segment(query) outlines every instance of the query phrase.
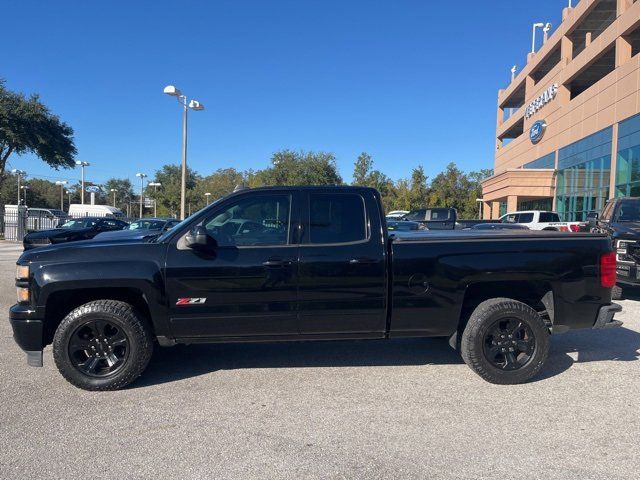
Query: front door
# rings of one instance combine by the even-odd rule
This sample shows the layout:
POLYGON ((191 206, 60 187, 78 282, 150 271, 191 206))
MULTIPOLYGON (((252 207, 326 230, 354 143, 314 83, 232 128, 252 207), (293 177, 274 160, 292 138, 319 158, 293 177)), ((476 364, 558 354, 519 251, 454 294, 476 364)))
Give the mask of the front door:
POLYGON ((381 214, 370 190, 363 190, 359 193, 336 192, 332 194, 308 189, 305 193, 305 204, 303 220, 303 237, 300 247, 299 282, 299 313, 301 333, 334 336, 358 336, 364 334, 383 336, 386 329, 386 256, 380 221, 381 214))
POLYGON ((298 247, 294 241, 298 223, 298 196, 296 191, 284 191, 259 194, 254 192, 234 197, 220 204, 198 224, 203 226, 218 245, 206 250, 187 249, 178 237, 168 248, 166 277, 172 335, 178 338, 213 337, 237 337, 261 335, 294 335, 298 333, 297 318, 298 247))

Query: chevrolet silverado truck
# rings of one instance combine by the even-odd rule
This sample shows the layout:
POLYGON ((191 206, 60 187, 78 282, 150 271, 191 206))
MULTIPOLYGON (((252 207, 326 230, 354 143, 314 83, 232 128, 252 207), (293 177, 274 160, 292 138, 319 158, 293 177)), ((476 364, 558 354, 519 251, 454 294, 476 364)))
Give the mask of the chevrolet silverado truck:
POLYGON ((27 354, 28 365, 42 366, 43 348, 52 343, 54 361, 62 375, 75 386, 89 390, 109 390, 124 387, 143 373, 155 346, 220 342, 262 342, 324 340, 377 340, 413 337, 443 337, 460 352, 465 362, 486 381, 501 384, 525 383, 540 371, 547 357, 551 334, 579 328, 606 328, 622 324, 613 318, 621 306, 611 303, 611 290, 616 281, 615 253, 607 236, 579 233, 490 231, 388 232, 379 192, 366 187, 271 187, 237 191, 213 203, 157 238, 113 242, 85 241, 48 246, 24 252, 17 262, 16 282, 18 301, 9 311, 16 342, 27 354))

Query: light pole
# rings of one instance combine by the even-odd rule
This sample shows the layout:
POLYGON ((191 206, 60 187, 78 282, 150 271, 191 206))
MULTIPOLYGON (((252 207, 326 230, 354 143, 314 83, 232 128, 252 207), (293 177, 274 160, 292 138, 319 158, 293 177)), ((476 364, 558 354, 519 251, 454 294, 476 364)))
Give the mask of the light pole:
POLYGON ((71 198, 72 194, 70 190, 66 190, 65 192, 68 196, 68 200, 70 206, 71 204, 71 198))
POLYGON ((181 92, 178 88, 172 85, 168 85, 163 90, 165 94, 175 97, 182 106, 183 107, 182 150, 181 195, 181 219, 185 219, 186 193, 187 158, 187 116, 188 108, 197 111, 204 110, 204 106, 198 101, 193 99, 189 100, 181 92))
POLYGON ((207 192, 204 194, 206 198, 206 205, 208 206, 209 204, 211 193, 209 192, 207 192))
POLYGON ((25 208, 27 205, 27 191, 30 187, 27 185, 23 185, 20 187, 24 192, 23 196, 24 198, 24 202, 25 208))
POLYGON ((64 186, 69 182, 65 181, 56 181, 55 184, 60 186, 61 187, 60 192, 61 210, 64 211, 64 186))
POLYGON ((482 219, 482 216, 481 211, 484 200, 483 198, 477 198, 476 201, 478 204, 479 209, 478 210, 478 219, 482 219))
POLYGON ((111 188, 113 189, 110 189, 110 193, 111 191, 113 195, 113 207, 117 206, 116 205, 116 192, 119 190, 111 188))
POLYGON ((140 178, 141 179, 141 183, 140 204, 140 218, 142 218, 143 212, 143 206, 144 186, 144 178, 147 177, 147 174, 141 173, 136 173, 136 176, 140 178))
POLYGON ((84 171, 85 167, 90 166, 90 162, 80 161, 76 161, 75 163, 76 165, 81 167, 81 204, 84 204, 84 190, 85 176, 84 171))
POLYGON ((157 217, 157 201, 156 197, 157 193, 157 187, 161 187, 159 186, 163 185, 159 182, 149 182, 148 185, 154 187, 154 196, 153 201, 154 199, 154 217, 157 217))
POLYGON ((22 170, 16 169, 12 169, 12 173, 16 174, 18 178, 18 194, 17 205, 20 205, 21 193, 21 181, 22 177, 26 176, 27 172, 22 170))
POLYGON ((532 46, 531 53, 535 53, 535 46, 536 32, 536 28, 542 28, 546 25, 543 23, 535 23, 533 24, 532 33, 532 46))

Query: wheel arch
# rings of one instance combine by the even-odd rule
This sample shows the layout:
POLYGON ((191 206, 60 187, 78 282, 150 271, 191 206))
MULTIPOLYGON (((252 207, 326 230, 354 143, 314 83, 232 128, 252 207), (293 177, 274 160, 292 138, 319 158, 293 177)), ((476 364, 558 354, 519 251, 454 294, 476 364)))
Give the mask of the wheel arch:
POLYGON ((459 349, 461 336, 472 313, 482 302, 494 298, 507 298, 521 302, 529 306, 538 312, 548 326, 552 326, 554 321, 554 300, 552 284, 545 281, 508 281, 480 282, 469 284, 465 291, 458 320, 458 327, 449 340, 450 345, 455 349, 459 349))
POLYGON ((44 335, 45 344, 50 344, 57 328, 63 319, 76 308, 94 300, 118 300, 129 304, 144 317, 153 335, 155 336, 155 329, 150 310, 148 300, 143 291, 134 287, 105 287, 100 288, 87 288, 55 291, 48 295, 45 308, 44 335))

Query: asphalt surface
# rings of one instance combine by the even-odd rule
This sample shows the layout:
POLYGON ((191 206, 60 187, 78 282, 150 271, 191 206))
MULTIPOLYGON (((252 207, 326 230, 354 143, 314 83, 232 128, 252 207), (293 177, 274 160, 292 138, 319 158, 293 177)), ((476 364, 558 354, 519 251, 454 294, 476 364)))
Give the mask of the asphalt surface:
MULTIPOLYGON (((128 390, 93 394, 79 390, 64 381, 55 368, 50 348, 45 349, 44 368, 27 368, 25 356, 13 342, 6 312, 0 324, 0 478, 214 478, 218 479, 343 478, 453 478, 628 479, 640 476, 640 415, 640 301, 623 300, 624 311, 616 317, 626 323, 619 329, 572 332, 554 337, 547 366, 533 382, 518 386, 494 386, 479 379, 442 340, 420 340, 252 345, 192 346, 158 350, 145 374, 128 390)), ((0 307, 4 313, 14 301, 14 267, 20 248, 0 241, 0 307)))

